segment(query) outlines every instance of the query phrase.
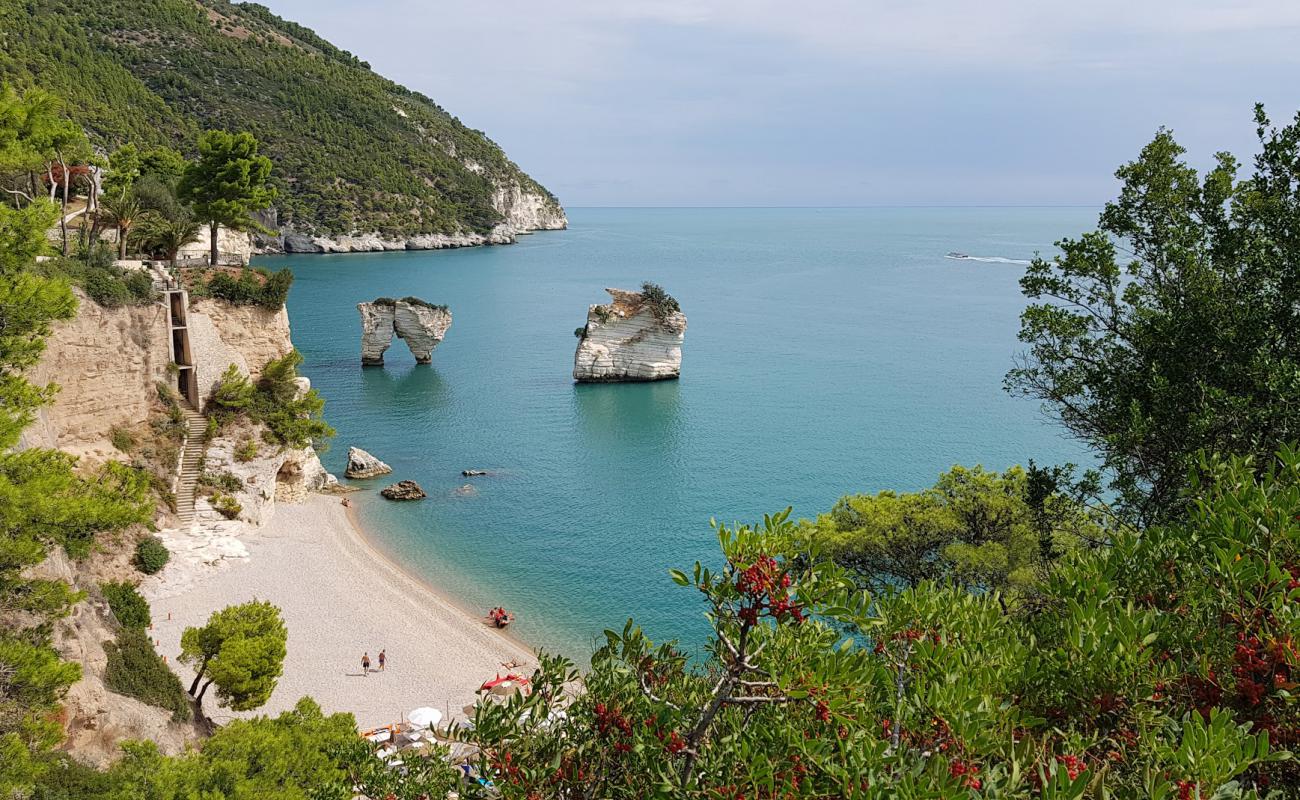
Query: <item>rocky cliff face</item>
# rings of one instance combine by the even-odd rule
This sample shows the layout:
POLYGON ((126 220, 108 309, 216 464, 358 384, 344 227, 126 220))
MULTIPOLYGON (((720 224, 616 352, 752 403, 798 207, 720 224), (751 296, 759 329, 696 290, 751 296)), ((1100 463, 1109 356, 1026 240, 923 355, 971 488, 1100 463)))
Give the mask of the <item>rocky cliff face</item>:
POLYGON ((255 382, 267 362, 285 355, 293 349, 287 309, 272 310, 256 306, 244 306, 211 299, 201 299, 191 303, 187 318, 193 359, 195 363, 199 385, 199 395, 205 405, 228 365, 234 364, 255 382))
POLYGON ((519 180, 496 181, 491 203, 504 220, 486 234, 464 231, 452 234, 422 234, 405 237, 385 236, 377 232, 327 235, 297 231, 291 228, 282 228, 276 236, 259 235, 254 237, 258 252, 313 253, 336 253, 442 249, 514 243, 520 234, 540 230, 559 230, 567 228, 567 218, 563 209, 552 196, 523 187, 519 180))
POLYGON ((169 322, 163 304, 113 309, 103 308, 76 289, 80 309, 73 319, 56 323, 41 360, 26 375, 39 386, 52 382, 61 387, 52 404, 39 410, 36 421, 23 432, 20 447, 59 448, 96 462, 122 457, 108 442, 110 429, 118 425, 133 426, 150 415, 157 382, 170 383, 169 322))
POLYGON ((452 322, 451 312, 444 306, 436 306, 412 299, 394 301, 360 302, 357 307, 361 316, 362 330, 362 365, 383 365, 385 352, 391 344, 394 334, 405 341, 418 363, 430 363, 432 350, 443 340, 452 322))
POLYGON ((687 324, 686 316, 678 310, 658 317, 640 293, 608 288, 613 302, 602 305, 592 305, 575 354, 574 379, 579 382, 601 382, 648 381, 679 378, 681 366, 681 349, 687 324))

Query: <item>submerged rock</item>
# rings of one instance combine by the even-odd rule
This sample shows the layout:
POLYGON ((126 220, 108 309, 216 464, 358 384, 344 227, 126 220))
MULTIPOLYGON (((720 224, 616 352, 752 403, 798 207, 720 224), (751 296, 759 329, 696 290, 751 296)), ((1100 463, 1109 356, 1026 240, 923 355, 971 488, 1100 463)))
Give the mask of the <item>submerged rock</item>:
POLYGON ((676 301, 661 292, 657 303, 643 293, 607 288, 612 303, 590 306, 586 326, 576 332, 580 340, 575 354, 573 377, 577 382, 603 382, 648 381, 679 378, 681 366, 681 349, 687 324, 686 316, 677 308, 676 301))
POLYGON ((427 495, 415 481, 409 480, 402 480, 381 490, 380 494, 384 497, 391 500, 416 500, 425 498, 427 495))
POLYGON ((399 299, 384 298, 358 304, 362 325, 362 365, 383 365, 384 353, 391 344, 394 334, 405 341, 418 363, 430 364, 432 351, 443 339, 452 322, 452 315, 447 307, 432 304, 414 297, 399 299))
POLYGON ((391 467, 362 449, 350 446, 348 453, 348 460, 345 472, 345 477, 359 479, 371 478, 393 472, 391 467))
POLYGON ((458 497, 472 497, 476 496, 480 493, 477 488, 470 484, 465 484, 453 490, 453 494, 458 497))

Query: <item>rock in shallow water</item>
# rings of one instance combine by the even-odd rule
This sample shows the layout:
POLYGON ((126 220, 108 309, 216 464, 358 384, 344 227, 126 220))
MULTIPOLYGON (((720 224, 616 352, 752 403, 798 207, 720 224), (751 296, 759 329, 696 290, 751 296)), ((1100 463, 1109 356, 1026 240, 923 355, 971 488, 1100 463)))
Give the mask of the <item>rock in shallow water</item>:
POLYGON ((347 478, 362 479, 375 477, 393 472, 391 467, 360 448, 349 447, 348 460, 345 474, 347 478))
POLYGON ((415 481, 409 480, 404 480, 389 486, 381 490, 380 494, 384 497, 391 500, 416 500, 425 498, 427 495, 415 481))
POLYGON ((641 293, 608 288, 612 303, 590 306, 586 326, 578 331, 580 340, 575 355, 573 378, 579 382, 621 382, 648 381, 679 378, 681 368, 681 349, 687 324, 686 316, 679 311, 657 314, 641 293))

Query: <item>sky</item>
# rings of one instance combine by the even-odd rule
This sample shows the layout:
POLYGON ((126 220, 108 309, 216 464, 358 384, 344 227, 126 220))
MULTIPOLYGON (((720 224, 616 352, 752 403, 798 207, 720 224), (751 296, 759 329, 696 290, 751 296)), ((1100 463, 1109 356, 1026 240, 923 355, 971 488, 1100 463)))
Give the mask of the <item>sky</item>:
POLYGON ((1133 158, 1161 125, 1170 128, 1198 167, 1222 149, 1247 158, 1255 152, 1253 103, 1265 102, 1275 122, 1289 121, 1300 106, 1300 3, 1296 0, 695 0, 367 0, 261 0, 281 16, 303 24, 370 63, 377 72, 428 95, 470 127, 485 131, 517 163, 570 206, 1097 205, 1115 196, 1114 169, 1133 158))

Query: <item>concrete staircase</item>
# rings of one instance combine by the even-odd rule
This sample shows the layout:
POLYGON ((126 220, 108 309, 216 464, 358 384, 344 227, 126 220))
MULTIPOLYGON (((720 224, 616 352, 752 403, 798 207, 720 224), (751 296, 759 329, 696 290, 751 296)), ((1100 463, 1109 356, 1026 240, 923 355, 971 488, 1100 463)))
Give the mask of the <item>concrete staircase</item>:
POLYGON ((179 476, 175 493, 177 513, 181 530, 189 530, 195 519, 195 503, 196 485, 200 473, 205 446, 207 419, 182 402, 180 406, 185 417, 186 434, 185 441, 181 456, 179 476))

